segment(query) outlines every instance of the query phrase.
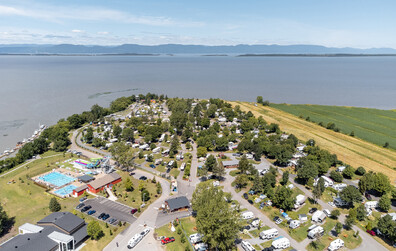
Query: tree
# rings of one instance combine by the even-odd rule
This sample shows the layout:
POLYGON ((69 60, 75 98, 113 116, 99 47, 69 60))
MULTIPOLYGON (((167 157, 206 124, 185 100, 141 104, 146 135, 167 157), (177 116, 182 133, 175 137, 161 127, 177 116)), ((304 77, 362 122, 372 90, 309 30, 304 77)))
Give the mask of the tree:
POLYGON ((197 212, 196 223, 198 232, 204 235, 203 241, 208 244, 210 249, 223 250, 230 250, 234 245, 234 241, 237 237, 239 230, 239 216, 236 210, 232 209, 224 199, 225 193, 220 189, 210 184, 200 183, 194 192, 192 200, 192 209, 197 212))
POLYGON ((391 199, 386 195, 385 195, 381 197, 378 203, 379 208, 383 211, 388 212, 391 207, 391 199))
POLYGON ((318 183, 316 186, 315 185, 312 193, 314 201, 317 202, 318 198, 319 200, 322 195, 322 191, 318 183))
POLYGON ((293 192, 291 189, 287 188, 284 186, 278 186, 275 191, 274 197, 273 200, 273 204, 279 208, 283 209, 286 211, 288 211, 294 208, 295 200, 296 199, 292 196, 293 192))
POLYGON ((115 125, 113 129, 113 134, 115 138, 119 138, 122 132, 122 128, 118 125, 115 125))
POLYGON ((126 128, 122 131, 122 139, 128 142, 134 142, 134 130, 131 128, 128 127, 126 128))
POLYGON ((145 189, 144 188, 141 192, 141 196, 142 202, 145 202, 149 200, 150 198, 150 193, 145 189))
POLYGON ((129 177, 127 177, 127 178, 124 182, 124 184, 126 191, 133 191, 133 184, 129 177))
POLYGON ((342 182, 343 180, 343 179, 342 175, 338 172, 334 171, 331 171, 330 174, 330 178, 332 179, 336 182, 342 182))
POLYGON ((365 168, 361 166, 357 168, 355 172, 355 174, 359 175, 360 176, 364 175, 366 172, 365 168))
POLYGON ((353 176, 355 172, 355 170, 353 169, 354 168, 348 165, 343 172, 343 176, 348 179, 351 179, 353 176))
POLYGON ((101 227, 97 221, 92 221, 88 223, 87 230, 87 234, 94 240, 98 240, 104 235, 103 231, 101 227))
POLYGON ((170 151, 170 155, 171 153, 173 154, 177 154, 178 152, 179 143, 179 139, 178 139, 177 135, 174 135, 173 139, 172 139, 169 151, 170 151))
POLYGON ((211 153, 207 159, 206 158, 205 165, 208 170, 208 171, 212 172, 213 170, 218 164, 215 157, 214 157, 211 153))
POLYGON ((385 194, 386 193, 391 190, 392 186, 391 185, 388 177, 382 173, 377 173, 375 174, 374 183, 374 189, 381 195, 385 194))
POLYGON ((9 219, 5 211, 4 211, 2 206, 0 204, 0 236, 3 233, 7 226, 7 224, 9 220, 9 219))
POLYGON ((283 185, 286 185, 289 179, 289 171, 285 171, 284 173, 283 171, 282 178, 282 179, 280 183, 283 185))
POLYGON ((246 187, 246 186, 248 182, 248 178, 246 174, 241 174, 237 176, 234 182, 235 182, 236 187, 241 188, 246 187))
POLYGON ((247 155, 243 155, 240 161, 239 160, 239 164, 238 167, 237 167, 241 174, 246 174, 246 173, 250 168, 251 165, 246 156, 247 155))
POLYGON ((61 206, 60 204, 55 197, 52 197, 49 204, 49 208, 51 212, 57 212, 61 210, 61 206))
POLYGON ((340 192, 340 198, 344 201, 350 204, 354 203, 355 202, 360 202, 362 198, 362 196, 357 188, 354 188, 356 187, 348 185, 350 186, 348 186, 340 192))
POLYGON ((128 167, 133 164, 134 153, 133 152, 130 147, 123 142, 116 142, 111 146, 109 150, 112 155, 112 156, 117 163, 122 167, 128 167))
POLYGON ((297 178, 302 181, 303 185, 304 183, 305 185, 310 178, 315 178, 318 174, 318 170, 316 165, 311 161, 305 158, 301 158, 303 159, 300 159, 298 164, 297 167, 297 178))
POLYGON ((331 218, 336 219, 336 221, 341 214, 339 210, 337 209, 336 209, 332 211, 331 214, 331 218))
POLYGON ((322 195, 325 190, 325 182, 323 178, 321 176, 318 181, 317 187, 318 186, 319 186, 321 193, 320 195, 322 195))
POLYGON ((144 181, 142 180, 139 181, 138 189, 139 191, 143 191, 145 189, 146 185, 144 181))
POLYGON ((85 141, 89 143, 91 143, 94 137, 93 132, 93 131, 92 127, 88 127, 88 128, 85 135, 85 141))
POLYGON ((263 104, 263 97, 261 96, 257 96, 256 101, 257 103, 262 104, 263 104))
POLYGON ((392 242, 396 242, 396 223, 389 214, 388 214, 379 219, 377 226, 381 233, 388 237, 392 242))
POLYGON ((343 226, 340 222, 337 222, 335 226, 335 231, 337 234, 338 235, 341 233, 343 226))
POLYGON ((197 148, 197 156, 198 158, 203 157, 205 157, 207 154, 207 148, 202 146, 201 146, 197 148))
POLYGON ((356 213, 357 211, 356 216, 357 220, 362 221, 366 218, 366 212, 365 208, 363 204, 360 204, 356 209, 356 213))
POLYGON ((217 177, 223 177, 221 176, 225 175, 225 169, 223 165, 221 164, 216 164, 213 168, 212 170, 213 174, 217 177))

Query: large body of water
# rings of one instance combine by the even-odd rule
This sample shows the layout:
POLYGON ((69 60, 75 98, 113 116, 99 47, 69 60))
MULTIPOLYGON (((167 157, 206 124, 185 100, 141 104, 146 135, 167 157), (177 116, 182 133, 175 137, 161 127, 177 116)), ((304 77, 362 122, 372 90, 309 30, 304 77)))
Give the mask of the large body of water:
POLYGON ((148 56, 144 57, 122 56, 0 56, 0 152, 12 147, 19 141, 30 136, 40 124, 51 125, 61 118, 87 110, 95 103, 106 107, 111 100, 121 96, 151 92, 171 96, 205 98, 213 97, 234 100, 254 101, 257 95, 261 95, 266 100, 277 103, 303 103, 371 107, 383 109, 396 109, 396 57, 215 57, 193 56, 148 56))

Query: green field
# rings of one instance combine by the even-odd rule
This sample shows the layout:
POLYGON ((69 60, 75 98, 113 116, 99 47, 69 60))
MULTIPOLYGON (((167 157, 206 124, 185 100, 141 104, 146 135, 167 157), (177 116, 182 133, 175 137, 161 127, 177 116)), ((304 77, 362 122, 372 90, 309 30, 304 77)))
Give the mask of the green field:
POLYGON ((312 105, 300 105, 278 104, 271 104, 271 106, 278 109, 292 114, 296 116, 302 116, 305 120, 308 116, 311 121, 317 123, 322 122, 325 127, 330 122, 335 123, 335 126, 339 128, 342 133, 349 134, 353 131, 355 136, 372 143, 382 146, 388 141, 390 148, 396 149, 396 111, 388 110, 383 110, 366 108, 334 106, 312 105))

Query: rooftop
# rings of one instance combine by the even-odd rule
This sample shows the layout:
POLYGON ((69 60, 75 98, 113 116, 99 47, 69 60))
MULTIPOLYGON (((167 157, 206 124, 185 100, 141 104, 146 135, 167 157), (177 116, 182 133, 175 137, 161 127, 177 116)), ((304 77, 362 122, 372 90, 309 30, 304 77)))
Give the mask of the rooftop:
POLYGON ((168 203, 169 208, 171 211, 176 210, 182 208, 189 207, 190 204, 188 200, 185 196, 181 196, 179 197, 178 197, 166 200, 167 205, 168 203))
POLYGON ((121 178, 121 177, 118 173, 114 172, 109 174, 108 174, 89 183, 90 187, 91 186, 95 189, 101 188, 102 187, 108 184, 121 178))

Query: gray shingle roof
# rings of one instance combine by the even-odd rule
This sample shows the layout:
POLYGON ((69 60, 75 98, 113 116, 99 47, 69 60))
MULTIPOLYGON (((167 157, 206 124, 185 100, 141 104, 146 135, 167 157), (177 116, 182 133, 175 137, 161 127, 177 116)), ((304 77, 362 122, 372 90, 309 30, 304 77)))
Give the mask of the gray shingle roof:
POLYGON ((185 196, 182 196, 178 197, 166 200, 167 205, 168 203, 169 208, 171 211, 187 207, 189 207, 190 204, 188 200, 185 196))
POLYGON ((68 233, 72 233, 77 227, 85 223, 82 219, 69 212, 54 212, 36 223, 40 225, 51 223, 57 226, 62 229, 68 233))
POLYGON ((83 175, 79 177, 78 176, 78 180, 79 180, 86 183, 91 181, 95 179, 94 177, 87 175, 83 175))

